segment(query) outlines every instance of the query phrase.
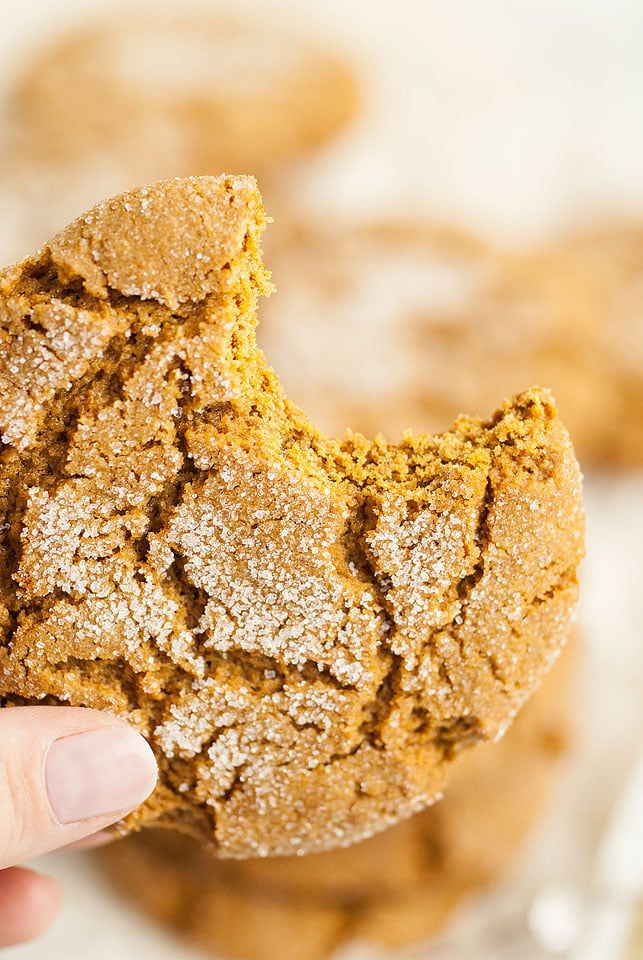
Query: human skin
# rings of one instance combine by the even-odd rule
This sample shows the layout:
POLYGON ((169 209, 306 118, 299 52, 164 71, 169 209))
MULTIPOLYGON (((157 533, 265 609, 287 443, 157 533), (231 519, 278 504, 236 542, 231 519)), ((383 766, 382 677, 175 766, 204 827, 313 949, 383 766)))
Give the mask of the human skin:
POLYGON ((62 892, 57 881, 20 865, 34 856, 73 845, 93 845, 102 841, 102 830, 143 801, 153 789, 156 782, 156 764, 151 750, 143 737, 123 722, 91 709, 64 707, 36 706, 0 709, 0 948, 34 939, 50 926, 62 904, 62 892))

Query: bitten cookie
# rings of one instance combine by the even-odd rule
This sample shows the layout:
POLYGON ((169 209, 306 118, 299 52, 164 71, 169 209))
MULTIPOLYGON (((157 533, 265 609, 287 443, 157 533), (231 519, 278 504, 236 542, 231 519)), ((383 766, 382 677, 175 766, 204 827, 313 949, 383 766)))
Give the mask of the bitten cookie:
POLYGON ((340 436, 347 426, 369 433, 379 429, 392 440, 409 428, 417 431, 446 429, 456 415, 492 408, 498 394, 509 396, 528 384, 540 383, 552 389, 579 456, 591 461, 628 459, 628 448, 637 456, 638 407, 624 377, 627 365, 630 384, 643 384, 631 354, 629 366, 623 356, 637 323, 621 309, 620 328, 613 323, 607 300, 620 297, 614 247, 596 245, 596 259, 602 263, 595 271, 570 254, 578 241, 539 254, 517 255, 495 250, 462 233, 430 226, 388 223, 351 228, 295 224, 270 253, 280 296, 265 309, 259 339, 292 397, 321 428, 340 436))
POLYGON ((214 860, 193 841, 169 831, 148 831, 110 845, 98 854, 99 863, 129 904, 134 904, 219 956, 241 957, 245 960, 317 960, 328 957, 339 946, 356 939, 399 945, 429 937, 440 929, 450 911, 466 894, 488 885, 517 857, 548 796, 569 736, 569 691, 572 669, 578 659, 566 652, 501 741, 461 755, 444 801, 358 846, 309 856, 228 861, 214 860))
POLYGON ((9 97, 6 110, 13 134, 2 147, 0 170, 0 209, 30 242, 20 257, 41 243, 84 208, 113 193, 161 178, 239 170, 260 175, 263 181, 335 134, 358 112, 358 97, 354 73, 340 58, 289 31, 215 13, 170 14, 157 11, 143 15, 126 14, 99 19, 54 40, 37 55, 9 97))
POLYGON ((0 695, 9 703, 52 701, 109 709, 137 724, 156 749, 161 781, 153 796, 122 825, 123 830, 156 821, 179 825, 230 857, 315 851, 360 840, 433 802, 459 749, 500 736, 564 644, 577 597, 576 569, 584 549, 580 476, 570 442, 548 394, 534 389, 505 404, 489 421, 461 418, 448 434, 406 437, 397 446, 351 434, 340 441, 326 438, 289 402, 255 342, 256 299, 269 288, 258 245, 265 217, 254 179, 221 177, 167 181, 107 200, 65 229, 34 257, 1 274, 0 552, 0 695))

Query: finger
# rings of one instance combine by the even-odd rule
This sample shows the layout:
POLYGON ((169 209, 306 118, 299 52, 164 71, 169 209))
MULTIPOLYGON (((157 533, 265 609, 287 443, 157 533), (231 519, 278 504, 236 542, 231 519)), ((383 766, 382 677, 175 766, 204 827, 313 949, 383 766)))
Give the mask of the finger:
POLYGON ((105 845, 111 842, 115 839, 114 834, 108 831, 100 831, 81 839, 67 846, 64 850, 74 851, 77 850, 91 850, 105 845))
POLYGON ((58 883, 53 879, 28 869, 15 867, 0 872, 0 948, 22 943, 35 938, 45 931, 55 919, 62 902, 62 891, 58 883))
POLYGON ((157 773, 156 764, 150 747, 138 733, 124 723, 100 712, 86 709, 41 706, 0 709, 0 868, 14 865, 44 852, 71 844, 106 827, 142 802, 154 788, 157 773))

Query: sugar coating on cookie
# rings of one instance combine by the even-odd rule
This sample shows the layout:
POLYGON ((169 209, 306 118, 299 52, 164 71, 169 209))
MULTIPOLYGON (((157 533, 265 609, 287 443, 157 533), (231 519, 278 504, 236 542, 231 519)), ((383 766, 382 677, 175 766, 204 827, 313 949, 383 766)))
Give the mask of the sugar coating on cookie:
POLYGON ((288 399, 255 342, 257 298, 271 289, 258 246, 266 218, 252 177, 205 177, 163 182, 105 201, 65 229, 36 255, 0 275, 1 519, 0 566, 0 694, 6 703, 59 702, 107 709, 132 721, 149 738, 160 763, 160 784, 150 799, 122 824, 123 831, 151 821, 178 825, 232 857, 317 851, 361 840, 432 802, 444 784, 446 770, 461 748, 501 735, 560 650, 573 615, 584 536, 580 476, 568 437, 548 393, 534 389, 505 404, 489 421, 461 418, 448 434, 404 438, 397 446, 349 433, 341 441, 323 436, 288 399))

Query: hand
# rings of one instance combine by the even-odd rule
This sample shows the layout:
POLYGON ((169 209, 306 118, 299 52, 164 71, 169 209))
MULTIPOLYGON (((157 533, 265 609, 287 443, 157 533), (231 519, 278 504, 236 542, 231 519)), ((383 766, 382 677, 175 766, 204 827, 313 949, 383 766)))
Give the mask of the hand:
POLYGON ((50 925, 60 906, 62 894, 58 884, 50 878, 16 865, 42 853, 73 844, 98 832, 141 803, 153 791, 158 772, 152 751, 142 736, 123 722, 94 710, 65 707, 36 706, 0 709, 0 948, 35 938, 50 925))

